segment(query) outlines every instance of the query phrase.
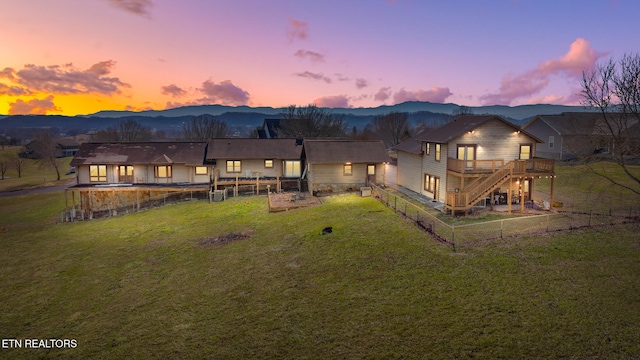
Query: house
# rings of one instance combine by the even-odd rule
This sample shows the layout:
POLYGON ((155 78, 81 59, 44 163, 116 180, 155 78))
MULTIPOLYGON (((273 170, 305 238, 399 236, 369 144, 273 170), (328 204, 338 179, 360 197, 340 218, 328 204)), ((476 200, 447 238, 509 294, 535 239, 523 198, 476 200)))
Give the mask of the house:
MULTIPOLYGON (((54 145, 55 145, 54 154, 56 158, 74 156, 78 150, 81 143, 73 137, 68 137, 66 138, 60 138, 52 140, 54 145)), ((38 159, 44 158, 43 157, 41 144, 36 140, 34 140, 25 145, 25 152, 21 155, 27 158, 38 159)))
POLYGON ((70 164, 75 167, 77 184, 67 189, 71 194, 74 209, 77 197, 79 209, 90 217, 93 211, 109 211, 128 206, 140 207, 141 202, 164 199, 169 196, 182 193, 209 192, 210 177, 213 172, 212 167, 204 162, 204 158, 207 142, 134 142, 130 143, 83 143, 70 164))
POLYGON ((274 191, 282 189, 283 184, 288 188, 292 186, 300 190, 301 186, 300 179, 303 166, 301 159, 303 144, 302 139, 256 139, 234 138, 209 139, 205 158, 207 162, 214 166, 214 190, 230 186, 251 185, 256 185, 259 192, 260 186, 273 185, 274 191))
POLYGON ((302 177, 307 180, 308 190, 314 194, 325 192, 339 192, 358 189, 373 184, 384 184, 385 174, 385 164, 391 161, 382 141, 305 139, 302 157, 306 164, 306 170, 302 177))
POLYGON ((554 176, 554 160, 535 158, 535 144, 543 142, 538 138, 498 116, 488 115, 460 117, 436 129, 415 136, 400 144, 396 148, 398 158, 397 177, 398 185, 443 203, 445 210, 453 212, 467 211, 478 204, 483 203, 488 199, 492 206, 496 201, 501 204, 507 204, 511 211, 511 204, 519 204, 524 212, 524 203, 531 200, 534 187, 534 179, 544 176, 554 176))
POLYGON ((522 129, 544 141, 536 144, 536 153, 538 157, 558 160, 565 160, 574 159, 580 156, 590 155, 597 151, 609 152, 609 148, 608 144, 599 142, 600 136, 594 136, 601 124, 601 114, 597 113, 563 113, 559 115, 540 115, 535 117, 525 124, 522 129))

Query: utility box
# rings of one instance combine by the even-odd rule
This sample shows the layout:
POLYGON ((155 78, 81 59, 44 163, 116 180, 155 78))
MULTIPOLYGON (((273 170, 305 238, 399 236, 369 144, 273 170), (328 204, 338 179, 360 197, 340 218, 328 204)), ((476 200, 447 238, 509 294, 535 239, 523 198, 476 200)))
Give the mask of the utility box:
POLYGON ((367 197, 371 196, 372 188, 370 187, 362 187, 360 188, 361 196, 363 197, 367 197))
POLYGON ((210 193, 210 201, 216 202, 220 202, 224 200, 224 190, 216 190, 211 192, 210 193))

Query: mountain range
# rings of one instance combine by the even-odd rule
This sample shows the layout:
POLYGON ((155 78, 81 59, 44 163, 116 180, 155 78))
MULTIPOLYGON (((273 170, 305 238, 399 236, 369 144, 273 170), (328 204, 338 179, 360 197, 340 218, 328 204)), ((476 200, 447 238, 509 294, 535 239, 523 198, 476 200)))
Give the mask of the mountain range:
MULTIPOLYGON (((113 126, 124 118, 133 119, 145 126, 164 132, 169 136, 179 133, 183 124, 196 115, 210 114, 225 122, 236 136, 246 136, 267 118, 278 118, 282 112, 283 108, 213 105, 203 105, 199 106, 188 106, 164 110, 132 111, 101 111, 93 114, 73 116, 49 115, 16 115, 0 116, 0 133, 10 137, 29 138, 34 131, 45 128, 57 130, 63 136, 90 132, 113 126)), ((461 106, 452 103, 444 104, 425 102, 406 102, 400 104, 383 106, 372 108, 325 108, 331 113, 342 116, 350 128, 362 129, 376 116, 396 112, 408 113, 410 123, 414 126, 420 124, 428 126, 438 126, 448 122, 453 114, 461 110, 461 106)), ((536 115, 549 115, 567 112, 580 112, 593 111, 580 106, 537 104, 538 105, 465 107, 465 110, 474 114, 488 114, 499 115, 520 126, 536 115)))

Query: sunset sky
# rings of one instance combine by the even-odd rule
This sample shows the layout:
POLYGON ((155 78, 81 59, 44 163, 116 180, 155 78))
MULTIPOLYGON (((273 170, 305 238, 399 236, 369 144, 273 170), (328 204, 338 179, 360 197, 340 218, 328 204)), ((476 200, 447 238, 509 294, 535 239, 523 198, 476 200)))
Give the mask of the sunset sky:
POLYGON ((475 106, 544 103, 577 105, 581 71, 601 61, 640 51, 640 0, 372 0, 228 0, 3 0, 0 27, 0 114, 88 114, 103 110, 157 110, 185 105, 212 104, 283 107, 313 103, 325 107, 374 107, 414 100, 475 106))

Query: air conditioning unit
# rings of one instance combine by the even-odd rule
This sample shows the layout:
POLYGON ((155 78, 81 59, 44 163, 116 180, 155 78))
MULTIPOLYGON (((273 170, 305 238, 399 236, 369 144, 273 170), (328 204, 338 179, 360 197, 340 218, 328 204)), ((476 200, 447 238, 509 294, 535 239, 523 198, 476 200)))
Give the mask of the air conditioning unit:
POLYGON ((362 187, 361 186, 360 191, 362 197, 367 197, 371 196, 372 190, 372 188, 370 187, 362 187))

